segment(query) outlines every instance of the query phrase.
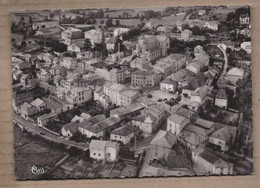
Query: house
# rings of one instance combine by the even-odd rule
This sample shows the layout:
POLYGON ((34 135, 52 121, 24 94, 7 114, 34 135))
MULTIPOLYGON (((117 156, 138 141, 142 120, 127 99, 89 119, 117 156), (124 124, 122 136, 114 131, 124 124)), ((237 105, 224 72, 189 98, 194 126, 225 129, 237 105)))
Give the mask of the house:
POLYGON ((108 39, 107 37, 105 44, 106 42, 106 49, 109 51, 114 51, 115 45, 115 41, 116 43, 115 37, 109 37, 108 39))
POLYGON ((31 105, 37 108, 37 111, 42 111, 46 109, 47 108, 47 104, 42 100, 39 98, 35 99, 32 103, 31 101, 31 105))
POLYGON ((181 34, 181 40, 185 41, 189 41, 192 34, 192 31, 191 31, 187 29, 186 29, 182 31, 181 34))
POLYGON ((235 86, 237 85, 237 81, 240 80, 242 80, 244 76, 245 72, 244 69, 235 67, 231 68, 226 74, 226 77, 229 82, 233 85, 235 86))
POLYGON ((156 30, 161 33, 170 33, 171 32, 173 28, 172 27, 168 27, 160 26, 159 27, 158 26, 156 30))
POLYGON ((204 9, 202 9, 198 11, 198 15, 205 15, 206 14, 206 10, 204 9))
POLYGON ((246 51, 247 53, 251 54, 251 42, 249 41, 244 41, 246 42, 242 42, 240 46, 240 47, 246 51))
POLYGON ((111 162, 116 161, 118 158, 119 148, 119 144, 116 142, 105 141, 99 140, 91 140, 89 147, 90 153, 90 158, 97 160, 101 160, 111 162))
POLYGON ((199 148, 201 147, 194 149, 192 152, 192 160, 194 164, 194 166, 198 174, 203 174, 203 175, 207 174, 224 175, 233 174, 233 164, 225 161, 222 159, 218 157, 211 152, 203 148, 199 148))
POLYGON ((89 30, 85 32, 84 31, 84 35, 85 39, 89 39, 92 46, 93 48, 96 43, 98 43, 98 44, 102 42, 103 38, 103 33, 101 29, 92 29, 90 30, 89 30))
POLYGON ((236 134, 237 128, 235 127, 226 126, 212 133, 209 137, 209 143, 213 145, 217 148, 222 151, 228 151, 229 149, 233 144, 236 137, 236 134))
POLYGON ((226 109, 228 105, 228 99, 227 94, 225 89, 219 89, 217 94, 215 98, 215 105, 220 107, 226 109))
POLYGON ((93 125, 106 119, 105 115, 97 115, 88 119, 84 119, 83 121, 79 123, 78 128, 80 133, 84 135, 86 135, 90 137, 93 135, 88 135, 88 130, 86 128, 89 126, 93 125))
POLYGON ((132 126, 125 125, 125 126, 120 127, 114 130, 110 133, 110 140, 112 141, 116 141, 121 143, 125 145, 129 143, 133 137, 134 137, 137 130, 137 128, 132 126))
POLYGON ((74 88, 70 91, 66 93, 65 100, 71 104, 75 105, 79 105, 86 102, 91 100, 92 98, 92 90, 88 88, 74 87, 76 88, 74 88))
POLYGON ((58 22, 56 21, 35 21, 37 22, 33 22, 32 27, 33 30, 40 30, 44 29, 53 28, 58 26, 58 22))
POLYGON ((12 57, 12 62, 14 69, 19 70, 21 70, 26 69, 31 67, 31 63, 24 61, 16 57, 12 57))
POLYGON ((83 48, 75 44, 70 44, 72 45, 68 45, 67 50, 68 51, 79 53, 83 51, 83 48))
POLYGON ((110 82, 119 83, 124 83, 125 81, 125 75, 124 73, 125 71, 121 69, 116 68, 112 68, 109 72, 109 80, 110 82))
POLYGON ((128 32, 130 29, 128 28, 118 28, 114 29, 113 33, 114 37, 116 37, 128 32))
POLYGON ((37 122, 38 126, 42 127, 44 126, 55 119, 57 116, 57 114, 53 113, 50 113, 42 115, 37 118, 37 122))
POLYGON ((191 71, 192 72, 197 75, 201 70, 202 70, 203 66, 199 61, 193 60, 191 64, 190 62, 190 64, 186 66, 186 69, 191 71))
POLYGON ((61 59, 60 66, 62 66, 68 69, 76 69, 77 67, 77 62, 75 58, 71 57, 64 57, 61 59))
POLYGON ((61 33, 61 37, 63 41, 61 42, 63 42, 67 45, 75 44, 81 48, 84 46, 85 38, 84 39, 84 34, 80 29, 69 27, 69 28, 61 33))
POLYGON ((202 27, 207 28, 211 30, 216 31, 218 30, 218 23, 214 21, 207 21, 207 23, 206 21, 202 27))
POLYGON ((154 87, 159 81, 158 75, 152 71, 139 70, 132 73, 131 86, 134 87, 139 87, 143 88, 148 87, 154 87))
POLYGON ((128 119, 126 118, 130 119, 134 116, 139 115, 139 113, 143 108, 144 110, 145 106, 139 103, 135 103, 137 102, 124 106, 114 109, 110 111, 110 116, 118 116, 121 120, 128 119))
POLYGON ((177 141, 177 137, 175 135, 168 131, 160 130, 159 131, 150 143, 149 146, 149 153, 152 158, 162 159, 160 158, 162 158, 166 160, 171 152, 172 152, 172 148, 177 141))
POLYGON ((33 96, 34 96, 32 91, 30 90, 25 89, 23 90, 15 91, 14 89, 13 96, 13 100, 12 104, 14 111, 19 112, 19 110, 18 106, 25 102, 29 102, 28 103, 32 101, 33 100, 33 96))
POLYGON ((83 120, 87 120, 92 117, 90 116, 92 115, 87 114, 83 112, 80 114, 80 116, 75 115, 71 121, 72 122, 77 121, 82 122, 83 120))
POLYGON ((98 88, 94 91, 94 101, 97 101, 98 102, 105 108, 109 107, 112 103, 110 100, 109 96, 105 95, 102 87, 98 88))
POLYGON ((166 80, 161 81, 160 86, 160 90, 165 91, 167 91, 176 92, 178 88, 178 83, 174 80, 172 80, 168 78, 164 79, 166 80))
POLYGON ((206 97, 207 96, 211 93, 212 89, 212 87, 205 86, 201 86, 203 87, 200 87, 196 89, 194 90, 196 91, 191 92, 191 95, 190 102, 196 101, 201 104, 205 101, 204 100, 206 97))
POLYGON ((134 59, 130 62, 130 67, 133 68, 137 68, 143 70, 143 69, 147 70, 149 67, 149 62, 145 56, 140 56, 142 57, 138 57, 134 59))
POLYGON ((69 138, 73 136, 79 131, 78 128, 79 121, 72 121, 74 122, 70 122, 62 126, 61 130, 61 134, 65 137, 69 138))
POLYGON ((37 111, 36 107, 35 107, 30 104, 26 102, 24 102, 20 107, 21 113, 21 117, 22 117, 27 120, 30 118, 28 117, 37 113, 37 111))
POLYGON ((22 75, 20 79, 20 83, 25 87, 30 88, 36 86, 37 82, 37 79, 33 77, 34 76, 30 73, 22 75))
POLYGON ((50 81, 51 80, 51 76, 50 72, 46 71, 48 70, 42 69, 41 70, 38 74, 37 72, 37 76, 41 81, 46 82, 50 81))
MULTIPOLYGON (((115 116, 111 116, 113 117, 110 117, 101 121, 97 122, 93 124, 92 122, 92 118, 88 119, 90 120, 85 120, 80 123, 79 128, 81 128, 81 130, 80 132, 84 135, 85 135, 89 138, 93 137, 93 136, 98 138, 103 137, 109 135, 111 131, 120 126, 120 122, 121 122, 120 118, 115 116)), ((103 118, 101 117, 97 117, 101 119, 103 118)))
POLYGON ((184 69, 180 69, 180 70, 167 77, 168 78, 177 82, 178 82, 178 86, 182 87, 187 85, 188 80, 189 80, 195 76, 195 74, 191 71, 185 68, 184 69))
POLYGON ((249 14, 241 14, 239 17, 240 26, 241 25, 250 25, 250 18, 249 14))
POLYGON ((175 114, 174 114, 169 117, 168 116, 167 123, 167 131, 169 131, 174 134, 177 135, 179 135, 185 126, 189 123, 190 123, 190 120, 182 116, 175 114))
POLYGON ((137 91, 135 91, 121 84, 118 84, 110 82, 106 82, 103 87, 103 91, 106 96, 108 96, 111 102, 111 103, 115 104, 119 106, 126 105, 133 103, 138 96, 139 96, 139 92, 137 91))
POLYGON ((138 41, 136 46, 136 50, 133 51, 133 54, 139 56, 144 55, 147 59, 148 61, 152 61, 160 57, 168 55, 167 54, 167 48, 168 50, 170 46, 170 42, 169 37, 164 34, 153 36, 155 35, 143 35, 138 37, 138 41))
POLYGON ((145 133, 151 134, 160 127, 162 123, 165 119, 166 115, 166 111, 164 107, 159 105, 151 105, 141 111, 141 114, 132 118, 132 125, 139 127, 141 131, 142 130, 145 133))

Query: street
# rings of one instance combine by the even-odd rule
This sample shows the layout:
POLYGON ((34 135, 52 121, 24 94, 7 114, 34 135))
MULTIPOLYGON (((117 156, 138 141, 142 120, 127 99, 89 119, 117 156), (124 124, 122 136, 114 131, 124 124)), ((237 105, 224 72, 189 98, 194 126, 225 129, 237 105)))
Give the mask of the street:
POLYGON ((79 143, 74 141, 68 140, 62 137, 60 137, 49 132, 42 128, 38 126, 35 126, 30 122, 24 119, 18 115, 14 113, 14 118, 13 118, 16 122, 17 123, 23 126, 23 128, 27 130, 27 131, 40 136, 45 139, 53 142, 60 143, 64 144, 68 146, 72 146, 82 150, 84 151, 88 150, 89 146, 87 143, 79 143))

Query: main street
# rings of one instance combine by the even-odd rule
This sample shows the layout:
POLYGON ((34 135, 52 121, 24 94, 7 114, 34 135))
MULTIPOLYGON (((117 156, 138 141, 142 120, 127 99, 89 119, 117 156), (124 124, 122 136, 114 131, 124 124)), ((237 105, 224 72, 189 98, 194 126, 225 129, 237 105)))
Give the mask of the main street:
POLYGON ((79 143, 74 141, 68 140, 63 137, 55 135, 38 126, 39 125, 33 125, 33 123, 24 119, 18 115, 14 113, 13 117, 14 121, 25 129, 29 132, 36 134, 40 136, 46 140, 52 141, 53 142, 60 143, 64 144, 68 146, 72 146, 82 150, 85 151, 89 149, 89 144, 87 143, 79 143))

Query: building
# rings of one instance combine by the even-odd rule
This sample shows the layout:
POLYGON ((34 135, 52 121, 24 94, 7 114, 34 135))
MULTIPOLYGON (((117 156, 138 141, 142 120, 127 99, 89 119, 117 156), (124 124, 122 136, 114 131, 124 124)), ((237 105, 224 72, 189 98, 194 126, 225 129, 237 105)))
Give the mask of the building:
POLYGON ((42 111, 46 109, 47 108, 47 104, 42 100, 39 98, 35 99, 32 103, 31 101, 31 105, 37 108, 37 111, 42 111))
POLYGON ((161 33, 170 33, 172 31, 173 27, 169 27, 159 26, 159 28, 158 26, 156 30, 161 33))
POLYGON ((201 104, 205 101, 204 100, 206 97, 207 96, 211 93, 212 87, 205 86, 201 86, 203 87, 200 87, 191 92, 190 102, 196 101, 201 104))
MULTIPOLYGON (((93 122, 92 118, 89 119, 85 121, 82 121, 79 126, 81 129, 80 133, 81 132, 84 136, 85 134, 88 138, 95 137, 99 138, 102 137, 109 136, 111 131, 120 126, 120 122, 121 122, 120 118, 115 116, 111 116, 113 117, 110 117, 101 121, 95 123, 91 123, 93 122)), ((95 119, 100 118, 98 119, 103 119, 102 115, 101 117, 95 117, 95 119)))
POLYGON ((90 116, 92 115, 87 114, 83 112, 80 114, 80 116, 75 115, 72 119, 71 122, 77 121, 82 122, 83 120, 87 120, 92 117, 90 116))
POLYGON ((206 28, 211 29, 209 30, 217 31, 218 29, 218 23, 214 21, 208 21, 204 23, 203 27, 206 28))
POLYGON ((33 101, 33 92, 30 90, 20 90, 18 91, 14 91, 13 94, 13 100, 12 104, 14 111, 19 112, 19 110, 18 106, 24 103, 25 102, 31 103, 29 102, 33 101))
POLYGON ((193 60, 191 64, 190 62, 190 64, 186 66, 186 69, 191 71, 192 72, 197 75, 203 68, 203 66, 199 61, 193 60))
POLYGON ((251 42, 249 41, 244 41, 246 42, 242 42, 240 46, 240 47, 246 51, 247 53, 251 54, 251 42))
POLYGON ((190 123, 190 120, 186 118, 176 114, 174 114, 169 117, 168 116, 167 123, 167 131, 169 131, 174 134, 177 135, 179 135, 185 126, 189 123, 190 123))
POLYGON ((40 30, 44 29, 53 28, 58 26, 58 22, 56 21, 35 21, 37 22, 33 22, 32 26, 33 30, 40 30))
POLYGON ((120 127, 114 130, 110 133, 110 139, 111 141, 115 141, 121 143, 125 145, 129 143, 134 137, 137 130, 138 129, 132 126, 125 125, 125 126, 120 127))
POLYGON ((165 80, 161 81, 160 86, 160 90, 165 91, 167 91, 176 92, 178 88, 178 83, 176 81, 166 78, 165 80))
POLYGON ((97 160, 101 160, 111 162, 116 161, 118 158, 119 148, 119 144, 116 142, 105 141, 99 140, 91 140, 89 147, 90 153, 90 158, 97 160))
POLYGON ((75 58, 71 57, 64 57, 61 59, 60 66, 62 66, 68 69, 76 69, 77 67, 77 62, 75 58))
POLYGON ((128 32, 130 29, 128 28, 118 28, 114 29, 113 33, 114 37, 116 37, 128 32))
POLYGON ((165 119, 166 115, 166 111, 164 107, 159 105, 151 105, 146 108, 142 110, 141 109, 141 114, 132 118, 132 125, 136 126, 145 133, 151 134, 160 127, 162 123, 165 119))
POLYGON ((103 91, 105 95, 109 97, 111 103, 115 104, 119 106, 127 105, 133 103, 138 96, 139 96, 139 92, 137 91, 135 91, 121 84, 118 84, 110 82, 106 82, 103 87, 103 91))
POLYGON ((108 81, 116 83, 124 83, 125 81, 125 75, 124 73, 125 71, 121 69, 116 68, 112 68, 109 72, 109 79, 108 81))
POLYGON ((50 122, 54 120, 57 116, 57 114, 53 113, 50 113, 42 115, 37 118, 37 122, 38 126, 43 127, 50 122))
POLYGON ((172 152, 172 148, 177 141, 177 137, 175 135, 168 131, 159 130, 159 131, 150 143, 149 148, 149 153, 152 158, 163 159, 165 159, 166 160, 171 152, 172 152))
POLYGON ((37 72, 37 75, 38 79, 44 82, 47 82, 51 80, 51 76, 50 72, 46 71, 48 70, 42 69, 41 70, 38 74, 37 72))
POLYGON ((70 103, 74 105, 79 105, 86 102, 91 100, 92 98, 92 90, 88 89, 90 88, 85 88, 77 87, 75 88, 74 88, 70 91, 66 93, 65 100, 70 103))
POLYGON ((222 151, 228 151, 229 149, 233 144, 236 137, 236 134, 237 128, 235 127, 226 126, 212 133, 209 137, 209 143, 215 146, 215 148, 217 148, 222 151))
POLYGON ((61 131, 62 136, 67 137, 65 138, 69 138, 73 136, 79 131, 78 128, 79 121, 75 121, 68 123, 62 126, 61 131))
POLYGON ((241 25, 250 25, 250 18, 249 14, 241 14, 239 17, 240 26, 241 25))
POLYGON ((153 87, 158 84, 159 80, 158 75, 152 71, 139 70, 132 73, 131 86, 134 87, 139 87, 144 88, 149 87, 153 87))
POLYGON ((61 33, 61 38, 62 38, 64 43, 67 45, 75 44, 81 48, 84 46, 85 38, 84 39, 84 34, 80 29, 69 27, 71 28, 69 28, 61 33))
POLYGON ((84 32, 84 35, 85 39, 89 39, 92 45, 93 48, 96 43, 99 43, 97 44, 102 43, 103 35, 103 33, 101 29, 91 29, 91 30, 84 32))
POLYGON ((207 150, 202 148, 197 148, 192 151, 192 160, 194 164, 196 170, 198 174, 203 174, 203 175, 207 174, 224 175, 233 174, 233 164, 225 161, 215 155, 207 150))
POLYGON ((33 77, 31 73, 27 74, 25 74, 20 77, 20 83, 25 87, 30 88, 36 86, 37 82, 37 79, 33 77))
POLYGON ((135 103, 137 102, 124 106, 114 109, 110 111, 110 116, 117 116, 122 120, 126 119, 130 119, 135 116, 140 114, 140 111, 145 108, 145 106, 139 103, 135 103))
POLYGON ((130 67, 133 68, 137 68, 143 70, 143 69, 146 70, 148 69, 150 65, 149 62, 145 56, 140 56, 142 57, 138 57, 131 61, 130 63, 130 67))
POLYGON ((30 118, 28 117, 37 113, 37 108, 26 102, 24 102, 20 107, 21 113, 21 117, 22 117, 27 120, 30 118))
POLYGON ((157 36, 151 35, 143 35, 139 37, 138 38, 138 42, 136 46, 136 49, 133 53, 138 56, 144 55, 147 59, 148 61, 152 61, 160 57, 168 55, 167 54, 167 50, 168 50, 170 46, 170 42, 169 37, 163 34, 159 35, 155 35, 157 36))
POLYGON ((228 107, 228 99, 227 94, 225 89, 219 89, 219 90, 215 98, 215 105, 225 109, 228 107))
POLYGON ((237 85, 237 81, 240 80, 242 80, 244 76, 245 72, 244 69, 238 68, 236 67, 231 68, 226 74, 226 77, 230 84, 231 84, 235 86, 237 85))

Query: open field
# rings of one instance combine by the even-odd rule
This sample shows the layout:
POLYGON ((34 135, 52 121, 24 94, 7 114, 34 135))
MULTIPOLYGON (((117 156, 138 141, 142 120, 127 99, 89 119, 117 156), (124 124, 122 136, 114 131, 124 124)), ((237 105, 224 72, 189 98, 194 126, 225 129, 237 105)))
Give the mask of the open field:
POLYGON ((16 140, 15 141, 15 146, 18 140, 23 143, 27 143, 20 147, 16 147, 14 154, 15 160, 15 175, 17 179, 39 179, 38 175, 34 175, 31 171, 32 166, 40 167, 44 167, 45 168, 54 164, 64 156, 63 151, 63 150, 53 146, 51 144, 39 139, 40 138, 36 138, 30 139, 31 135, 23 133, 21 133, 21 130, 15 130, 14 132, 16 140))

